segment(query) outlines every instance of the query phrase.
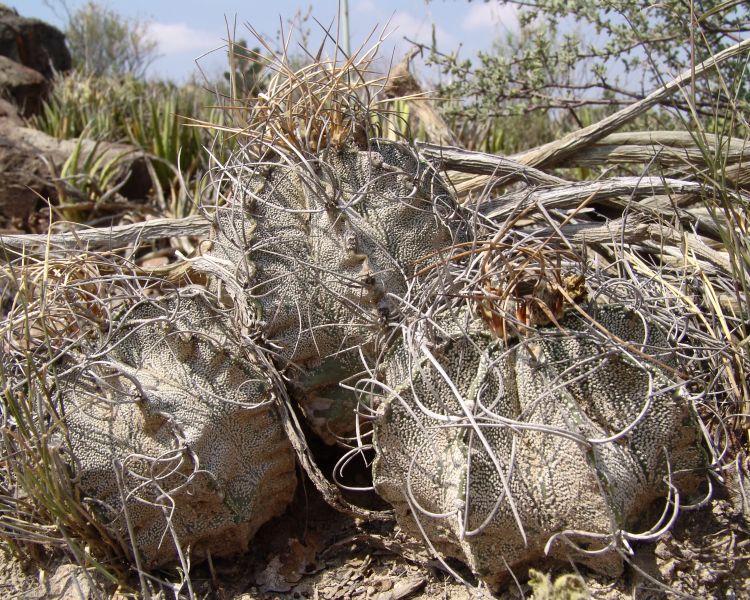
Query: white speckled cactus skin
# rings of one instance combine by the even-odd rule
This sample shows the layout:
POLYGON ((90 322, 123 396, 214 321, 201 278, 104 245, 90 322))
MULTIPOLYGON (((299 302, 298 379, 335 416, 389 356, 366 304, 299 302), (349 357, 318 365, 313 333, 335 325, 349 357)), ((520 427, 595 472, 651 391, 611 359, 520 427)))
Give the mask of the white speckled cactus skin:
MULTIPOLYGON (((373 473, 376 492, 396 507, 400 522, 418 535, 412 514, 417 514, 428 537, 443 553, 461 558, 488 582, 499 582, 512 566, 543 556, 549 538, 572 529, 592 536, 568 534, 567 539, 611 551, 577 557, 605 571, 614 572, 621 562, 615 551, 617 532, 631 528, 654 499, 667 495, 670 470, 684 491, 694 492, 700 477, 679 472, 703 465, 693 411, 674 376, 667 339, 654 327, 646 335, 641 317, 611 305, 594 311, 603 331, 644 348, 640 361, 599 330, 585 327, 581 316, 567 316, 564 331, 540 329, 539 337, 500 343, 481 321, 463 311, 464 327, 442 323, 455 337, 435 343, 435 358, 444 365, 446 381, 413 343, 406 344, 398 329, 410 320, 426 319, 425 312, 405 316, 399 303, 407 296, 428 306, 436 304, 420 292, 419 261, 467 241, 471 215, 459 208, 431 170, 413 159, 406 147, 376 142, 368 152, 349 148, 322 154, 315 164, 272 167, 235 188, 230 204, 219 211, 212 255, 236 265, 247 277, 242 283, 253 300, 251 324, 277 353, 279 367, 287 371, 302 409, 316 433, 331 443, 353 431, 358 397, 349 390, 360 373, 365 379, 378 372, 393 392, 378 409, 373 444, 377 456, 373 473), (473 407, 480 424, 471 424, 455 394, 473 407), (513 430, 506 419, 533 424, 513 430), (594 445, 585 440, 617 437, 594 445), (647 356, 656 354, 659 358, 649 366, 647 356), (556 431, 539 431, 533 423, 556 431)), ((561 537, 549 547, 553 556, 576 555, 561 537)))
POLYGON ((615 550, 651 503, 678 489, 690 494, 700 480, 689 471, 705 465, 692 406, 683 396, 665 336, 634 314, 618 306, 589 308, 599 330, 574 311, 564 317, 561 330, 549 325, 519 338, 499 340, 465 301, 443 301, 450 287, 425 283, 424 264, 444 265, 446 249, 464 248, 488 235, 469 210, 458 205, 434 170, 404 145, 372 140, 367 150, 344 145, 298 161, 280 155, 267 163, 237 155, 223 168, 231 182, 231 195, 216 208, 210 249, 202 257, 209 267, 208 291, 141 303, 123 318, 113 336, 106 369, 87 367, 64 388, 72 444, 79 458, 82 487, 99 502, 101 515, 125 538, 122 492, 110 465, 124 465, 124 490, 134 492, 125 503, 137 547, 150 566, 174 560, 175 550, 165 515, 170 515, 175 535, 196 554, 241 551, 260 525, 284 509, 295 489, 294 452, 284 433, 274 400, 281 377, 314 433, 331 445, 354 433, 359 411, 372 417, 375 490, 396 509, 398 522, 417 536, 424 534, 441 554, 459 558, 489 584, 499 583, 512 568, 544 556, 571 557, 612 573, 620 562, 615 550), (575 552, 566 539, 596 553, 575 552))
POLYGON ((214 557, 243 550, 262 523, 283 512, 294 492, 296 482, 294 453, 284 434, 274 402, 273 382, 267 373, 268 366, 256 350, 236 346, 220 311, 203 296, 185 292, 162 299, 138 303, 114 324, 108 359, 85 366, 66 380, 62 390, 70 439, 74 450, 82 489, 96 501, 96 511, 121 540, 130 539, 126 517, 134 535, 133 543, 145 566, 153 567, 176 559, 175 537, 199 559, 209 551, 214 557))
POLYGON ((461 234, 450 220, 456 209, 453 199, 430 166, 418 160, 409 147, 393 143, 373 141, 369 151, 348 147, 327 150, 307 165, 281 163, 255 169, 244 179, 240 156, 236 157, 239 176, 229 203, 217 211, 213 248, 208 255, 234 266, 231 274, 253 300, 245 312, 250 315, 249 329, 259 331, 266 343, 276 351, 280 368, 291 366, 287 374, 297 389, 299 400, 314 430, 329 442, 353 432, 356 398, 338 385, 363 370, 362 355, 372 362, 387 335, 387 322, 397 317, 400 305, 393 299, 405 294, 419 260, 451 244, 461 234))
POLYGON ((490 585, 506 579, 509 569, 542 557, 551 538, 550 555, 564 559, 570 557, 613 575, 622 567, 616 537, 636 526, 654 499, 669 495, 666 480, 683 492, 695 492, 701 477, 694 469, 705 462, 697 443, 701 436, 681 386, 668 376, 670 347, 657 328, 647 330, 637 314, 616 305, 593 308, 591 315, 611 334, 658 360, 657 366, 620 347, 572 310, 557 327, 540 328, 536 335, 507 344, 490 336, 483 323, 462 312, 438 319, 442 333, 428 326, 417 328, 413 352, 397 344, 387 361, 387 378, 394 392, 384 395, 375 424, 376 459, 373 469, 376 491, 396 508, 399 522, 419 537, 421 529, 440 552, 463 560, 490 585), (588 556, 575 553, 566 539, 592 551, 610 548, 588 556))

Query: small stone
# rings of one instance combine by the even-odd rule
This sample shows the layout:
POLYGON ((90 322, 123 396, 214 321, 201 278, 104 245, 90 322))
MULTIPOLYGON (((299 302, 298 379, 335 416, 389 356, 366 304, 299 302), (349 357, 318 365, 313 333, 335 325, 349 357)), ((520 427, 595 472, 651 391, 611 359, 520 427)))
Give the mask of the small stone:
POLYGON ((676 569, 677 564, 674 559, 669 559, 658 567, 660 572, 662 576, 665 580, 671 580, 673 576, 676 569))
POLYGON ((91 576, 80 567, 76 565, 64 564, 59 567, 49 581, 49 592, 47 597, 50 600, 93 600, 99 596, 91 576))

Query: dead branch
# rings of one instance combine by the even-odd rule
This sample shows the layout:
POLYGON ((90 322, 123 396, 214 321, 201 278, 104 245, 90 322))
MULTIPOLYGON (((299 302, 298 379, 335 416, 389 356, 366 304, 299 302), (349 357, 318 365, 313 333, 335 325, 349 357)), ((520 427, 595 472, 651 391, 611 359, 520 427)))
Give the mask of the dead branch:
POLYGON ((107 228, 95 228, 73 231, 60 234, 25 234, 0 236, 0 249, 16 253, 32 251, 36 252, 48 246, 64 248, 87 247, 85 248, 112 249, 119 248, 138 242, 185 236, 199 236, 208 235, 211 223, 201 215, 192 216, 179 219, 164 218, 107 228))
POLYGON ((550 188, 541 188, 513 193, 485 202, 482 207, 482 213, 490 219, 506 219, 541 204, 546 210, 576 208, 586 202, 608 203, 615 207, 624 208, 627 202, 642 198, 668 194, 698 194, 703 190, 703 186, 696 182, 654 177, 621 177, 602 181, 571 183, 550 188))
POLYGON ((551 175, 508 158, 485 153, 466 150, 455 146, 443 146, 436 144, 418 142, 417 147, 423 156, 438 163, 439 167, 448 170, 481 175, 490 175, 496 179, 496 183, 506 183, 511 180, 521 179, 530 184, 545 185, 556 185, 566 183, 564 179, 551 175))
POLYGON ((642 100, 634 103, 594 124, 571 133, 558 140, 543 145, 512 157, 521 163, 542 168, 550 168, 557 165, 570 156, 610 134, 683 88, 687 84, 696 78, 705 76, 719 64, 750 49, 750 39, 746 39, 732 46, 690 69, 653 92, 642 100))
MULTIPOLYGON (((612 134, 562 161, 559 166, 564 167, 594 167, 606 164, 653 163, 666 168, 702 167, 706 166, 706 156, 694 136, 688 132, 662 131, 636 132, 612 134)), ((735 184, 744 185, 750 182, 750 143, 738 138, 718 138, 712 135, 708 135, 699 142, 705 145, 705 151, 725 165, 735 167, 726 171, 728 175, 735 184)))

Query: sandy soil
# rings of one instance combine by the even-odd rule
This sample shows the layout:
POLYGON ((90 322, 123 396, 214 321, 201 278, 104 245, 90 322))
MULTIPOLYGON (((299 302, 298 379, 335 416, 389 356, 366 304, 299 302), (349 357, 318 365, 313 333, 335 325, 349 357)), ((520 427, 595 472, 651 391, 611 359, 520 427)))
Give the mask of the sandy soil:
MULTIPOLYGON (((232 559, 216 560, 196 566, 191 573, 192 590, 197 598, 224 600, 319 599, 400 600, 438 598, 464 600, 481 595, 443 572, 438 562, 421 552, 421 545, 404 537, 391 527, 362 525, 328 507, 309 483, 301 487, 294 503, 285 514, 264 526, 258 533, 248 554, 232 559)), ((578 569, 591 598, 606 600, 649 599, 672 597, 750 599, 750 522, 740 494, 720 489, 707 509, 684 513, 671 531, 655 543, 640 545, 621 578, 609 580, 583 569, 578 569)), ((79 568, 59 559, 50 559, 45 568, 24 567, 7 555, 0 562, 0 598, 20 598, 80 600, 139 598, 138 594, 101 587, 79 568)), ((533 596, 525 573, 517 573, 519 584, 513 583, 493 596, 509 600, 533 596)), ((554 578, 561 574, 576 572, 573 565, 536 565, 554 578)), ((174 598, 176 590, 153 584, 154 598, 174 598)), ((174 572, 155 574, 172 582, 179 581, 174 572)), ((188 587, 184 583, 177 596, 188 597, 188 587)))

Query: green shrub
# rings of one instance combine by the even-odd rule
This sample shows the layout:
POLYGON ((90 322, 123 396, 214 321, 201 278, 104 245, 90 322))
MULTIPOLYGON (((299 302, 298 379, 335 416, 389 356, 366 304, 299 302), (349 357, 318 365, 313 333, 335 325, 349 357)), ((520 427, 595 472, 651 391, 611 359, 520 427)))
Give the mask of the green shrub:
POLYGON ((80 7, 71 12, 64 0, 60 1, 67 15, 66 36, 74 66, 87 73, 98 76, 127 76, 142 77, 150 64, 157 58, 158 42, 149 35, 147 22, 137 19, 129 19, 104 5, 90 0, 80 7))

